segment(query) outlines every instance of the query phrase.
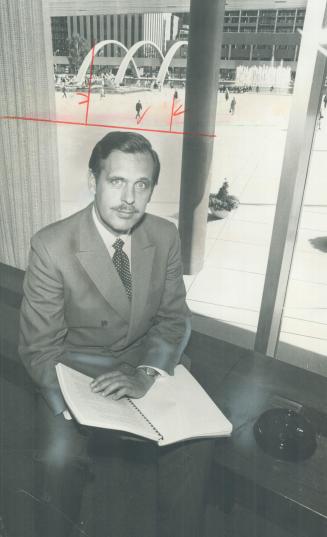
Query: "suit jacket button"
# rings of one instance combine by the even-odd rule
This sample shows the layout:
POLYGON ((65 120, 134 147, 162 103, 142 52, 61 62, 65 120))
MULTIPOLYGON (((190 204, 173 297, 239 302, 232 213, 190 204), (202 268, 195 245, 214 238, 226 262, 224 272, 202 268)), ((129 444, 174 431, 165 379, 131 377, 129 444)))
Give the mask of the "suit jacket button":
POLYGON ((102 320, 101 322, 101 326, 104 327, 108 325, 108 321, 106 320, 102 320))

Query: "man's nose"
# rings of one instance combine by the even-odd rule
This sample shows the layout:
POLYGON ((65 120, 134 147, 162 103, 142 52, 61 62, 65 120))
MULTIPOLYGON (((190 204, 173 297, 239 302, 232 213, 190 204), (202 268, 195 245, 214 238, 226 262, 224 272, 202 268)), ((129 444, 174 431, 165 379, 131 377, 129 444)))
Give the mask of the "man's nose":
POLYGON ((122 192, 122 196, 121 198, 125 203, 132 204, 135 202, 135 198, 134 187, 135 186, 126 184, 123 189, 122 192))

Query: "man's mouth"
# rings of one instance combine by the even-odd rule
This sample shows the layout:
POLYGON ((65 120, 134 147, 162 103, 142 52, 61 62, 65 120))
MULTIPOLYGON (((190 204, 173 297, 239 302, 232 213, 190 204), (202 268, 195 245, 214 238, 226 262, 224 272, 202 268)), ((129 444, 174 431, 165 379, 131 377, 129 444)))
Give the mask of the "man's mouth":
POLYGON ((131 216, 137 213, 137 211, 133 209, 132 209, 119 208, 115 210, 121 215, 131 216))

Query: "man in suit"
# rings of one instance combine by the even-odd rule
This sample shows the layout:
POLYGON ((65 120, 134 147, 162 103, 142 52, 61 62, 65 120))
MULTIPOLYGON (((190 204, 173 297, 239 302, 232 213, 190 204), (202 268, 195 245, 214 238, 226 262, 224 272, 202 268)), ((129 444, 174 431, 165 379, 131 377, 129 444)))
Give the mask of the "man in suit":
MULTIPOLYGON (((90 459, 90 444, 105 445, 111 464, 108 482, 119 469, 116 483, 106 494, 113 524, 107 536, 154 537, 157 531, 157 518, 149 513, 159 508, 160 535, 200 535, 194 532, 202 512, 204 489, 208 473, 211 445, 200 442, 157 451, 151 444, 122 439, 113 434, 94 442, 94 432, 79 426, 70 416, 57 381, 55 366, 60 361, 94 377, 91 389, 113 399, 143 396, 160 375, 172 375, 176 364, 180 361, 190 334, 190 318, 185 298, 178 232, 173 224, 145 212, 160 173, 160 160, 148 141, 140 134, 125 132, 111 132, 95 145, 89 163, 95 202, 85 209, 40 231, 32 238, 29 264, 24 281, 24 296, 21 311, 19 351, 24 364, 39 388, 38 409, 38 446, 36 457, 38 466, 36 492, 43 506, 48 501, 48 508, 40 509, 37 522, 39 537, 63 537, 70 534, 72 524, 77 522, 90 459), (189 480, 192 473, 194 486, 188 499, 184 494, 184 479, 189 480), (142 488, 136 462, 138 458, 143 460, 142 488), (120 477, 127 469, 126 491, 120 477), (126 510, 125 517, 114 517, 123 506, 126 510), (136 472, 137 486, 131 485, 132 474, 136 472), (125 521, 133 518, 132 529, 125 521), (144 452, 150 460, 144 466, 144 452), (152 461, 152 472, 145 478, 152 461), (145 502, 146 511, 138 516, 145 502), (144 502, 138 502, 138 497, 144 497, 144 502)), ((186 488, 193 487, 192 482, 188 480, 186 488)), ((94 507, 102 504, 99 498, 94 507)))

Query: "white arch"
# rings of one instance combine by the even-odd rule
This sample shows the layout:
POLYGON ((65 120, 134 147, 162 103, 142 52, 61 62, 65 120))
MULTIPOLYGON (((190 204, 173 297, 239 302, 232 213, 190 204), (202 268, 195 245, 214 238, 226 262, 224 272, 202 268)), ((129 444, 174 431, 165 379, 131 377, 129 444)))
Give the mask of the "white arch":
POLYGON ((178 49, 182 47, 183 46, 187 46, 189 42, 185 41, 179 41, 175 43, 174 43, 166 55, 160 67, 160 68, 156 81, 162 85, 164 83, 168 68, 172 60, 178 49))
MULTIPOLYGON (((92 48, 84 59, 82 63, 76 76, 76 83, 81 84, 84 80, 88 69, 91 63, 92 59, 92 48)), ((123 48, 126 53, 128 53, 127 47, 122 43, 116 40, 105 40, 96 44, 94 48, 94 55, 96 55, 100 49, 109 44, 113 44, 119 46, 117 47, 123 48)), ((136 64, 132 58, 132 62, 136 75, 139 76, 138 70, 136 64)))
POLYGON ((119 85, 123 80, 130 61, 133 61, 133 57, 137 50, 143 46, 148 44, 154 47, 158 51, 163 61, 163 54, 159 48, 153 41, 144 40, 136 43, 131 47, 121 63, 117 73, 115 79, 116 84, 119 85))

